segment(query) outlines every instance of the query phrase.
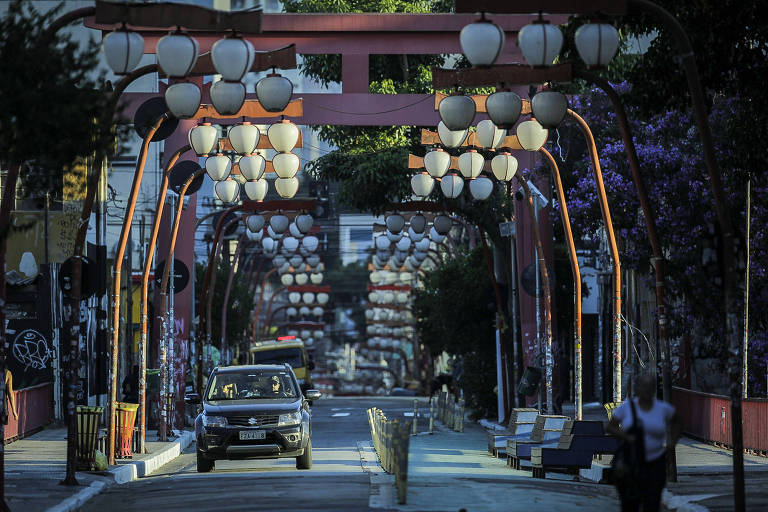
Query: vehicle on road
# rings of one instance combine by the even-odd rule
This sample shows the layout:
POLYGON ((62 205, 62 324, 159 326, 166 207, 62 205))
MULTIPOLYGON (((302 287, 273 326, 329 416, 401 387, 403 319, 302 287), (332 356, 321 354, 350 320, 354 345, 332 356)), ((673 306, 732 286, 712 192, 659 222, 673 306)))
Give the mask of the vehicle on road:
POLYGON ((249 352, 248 364, 289 364, 295 373, 302 391, 314 388, 310 371, 314 369, 314 363, 308 356, 304 341, 294 336, 285 336, 277 339, 252 343, 249 352))
POLYGON ((309 401, 320 399, 321 393, 316 390, 301 391, 298 380, 289 364, 275 365, 251 365, 214 368, 203 396, 188 394, 186 398, 187 403, 201 405, 201 410, 195 421, 195 432, 197 444, 197 472, 208 472, 214 469, 216 460, 295 458, 297 469, 310 469, 312 465, 312 427, 309 401))

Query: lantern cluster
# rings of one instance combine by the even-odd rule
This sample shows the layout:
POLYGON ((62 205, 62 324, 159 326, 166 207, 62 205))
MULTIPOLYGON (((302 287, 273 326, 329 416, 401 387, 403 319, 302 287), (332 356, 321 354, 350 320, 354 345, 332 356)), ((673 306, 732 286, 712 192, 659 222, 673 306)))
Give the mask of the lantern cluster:
MULTIPOLYGON (((157 64, 167 77, 176 81, 166 89, 165 98, 169 111, 180 119, 193 118, 197 112, 201 101, 201 90, 196 84, 186 81, 195 68, 199 55, 198 41, 179 29, 161 38, 156 45, 157 64)), ((216 111, 223 116, 237 115, 245 102, 246 88, 243 79, 252 68, 255 58, 254 45, 234 32, 213 43, 210 54, 213 65, 220 79, 211 86, 210 93, 211 101, 216 111)), ((108 65, 118 75, 130 73, 137 67, 144 52, 144 41, 140 33, 129 31, 124 25, 103 37, 102 48, 108 65)), ((269 112, 282 112, 290 102, 293 92, 293 84, 286 78, 274 72, 259 80, 256 85, 256 95, 263 108, 269 112)))
POLYGON ((277 213, 270 216, 268 220, 264 215, 256 214, 249 215, 245 220, 249 240, 260 243, 260 247, 263 255, 271 260, 281 277, 281 282, 286 286, 312 284, 317 285, 323 282, 323 264, 317 252, 320 247, 320 241, 318 237, 310 233, 314 220, 309 214, 301 213, 292 220, 282 213, 277 213))
POLYGON ((384 233, 375 235, 373 240, 375 249, 372 259, 374 269, 381 270, 388 266, 392 270, 399 270, 403 268, 408 272, 414 272, 421 267, 427 256, 432 244, 441 244, 452 227, 452 219, 444 215, 439 215, 435 217, 430 225, 425 216, 420 213, 411 216, 407 230, 405 219, 402 215, 395 213, 387 216, 385 220, 387 229, 384 233))
MULTIPOLYGON (((217 127, 208 122, 203 122, 191 129, 188 135, 189 144, 198 156, 207 156, 205 163, 206 172, 215 183, 214 189, 217 197, 226 204, 232 204, 240 198, 241 186, 248 199, 255 201, 263 201, 268 191, 268 183, 266 177, 267 162, 264 157, 256 152, 261 135, 259 128, 254 124, 244 121, 229 128, 228 137, 233 150, 239 157, 235 165, 231 158, 217 150, 219 141, 217 127), (232 172, 236 164, 239 169, 239 174, 232 172)), ((298 190, 299 181, 296 175, 300 167, 299 157, 290 151, 298 144, 299 128, 286 119, 269 126, 267 136, 273 148, 279 152, 272 159, 272 167, 277 176, 274 183, 275 190, 283 198, 293 198, 298 190)))

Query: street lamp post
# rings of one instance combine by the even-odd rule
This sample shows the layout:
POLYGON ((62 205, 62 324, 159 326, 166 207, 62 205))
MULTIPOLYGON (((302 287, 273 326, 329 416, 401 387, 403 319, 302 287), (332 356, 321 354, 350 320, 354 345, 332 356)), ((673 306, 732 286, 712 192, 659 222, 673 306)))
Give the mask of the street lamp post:
POLYGON ((137 162, 132 185, 125 214, 113 267, 113 275, 112 320, 111 331, 112 335, 110 383, 110 396, 108 416, 107 439, 108 460, 110 464, 115 464, 115 432, 118 359, 119 353, 120 290, 121 286, 121 268, 137 200, 147 158, 147 150, 152 138, 161 125, 168 117, 167 112, 159 116, 147 133, 144 138, 137 162))
POLYGON ((166 322, 166 332, 160 344, 161 358, 161 412, 160 427, 158 431, 159 440, 167 440, 168 425, 169 416, 172 411, 170 402, 172 395, 171 391, 173 384, 171 377, 173 366, 173 343, 175 328, 174 324, 173 299, 174 290, 173 285, 175 278, 171 279, 173 272, 173 265, 175 248, 185 196, 193 181, 202 175, 204 171, 198 169, 187 178, 179 191, 172 224, 170 241, 160 287, 161 305, 169 304, 168 311, 170 315, 166 322), (170 299, 168 292, 170 283, 170 299), (169 372, 169 363, 171 371, 169 372))
POLYGON ((139 438, 138 449, 139 453, 146 453, 146 372, 148 325, 148 299, 149 279, 162 216, 164 208, 170 171, 182 155, 191 148, 187 145, 176 151, 168 161, 164 170, 157 202, 155 215, 142 274, 141 291, 140 334, 138 350, 139 354, 139 438))

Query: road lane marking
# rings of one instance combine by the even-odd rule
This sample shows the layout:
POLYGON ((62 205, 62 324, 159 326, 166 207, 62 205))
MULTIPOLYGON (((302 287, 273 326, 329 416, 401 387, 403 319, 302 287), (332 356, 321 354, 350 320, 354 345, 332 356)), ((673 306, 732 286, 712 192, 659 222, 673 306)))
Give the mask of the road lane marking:
POLYGON ((350 416, 351 413, 347 412, 342 412, 344 413, 335 413, 330 416, 332 417, 343 417, 350 416))

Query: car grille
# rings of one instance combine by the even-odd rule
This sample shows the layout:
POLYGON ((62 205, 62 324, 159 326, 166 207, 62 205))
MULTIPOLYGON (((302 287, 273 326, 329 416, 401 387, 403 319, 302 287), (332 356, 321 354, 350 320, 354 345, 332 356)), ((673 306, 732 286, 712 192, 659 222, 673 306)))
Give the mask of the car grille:
POLYGON ((279 417, 278 415, 272 415, 268 416, 233 416, 227 417, 228 424, 232 426, 259 427, 268 426, 277 426, 279 417), (252 418, 256 419, 255 424, 248 421, 252 418))

